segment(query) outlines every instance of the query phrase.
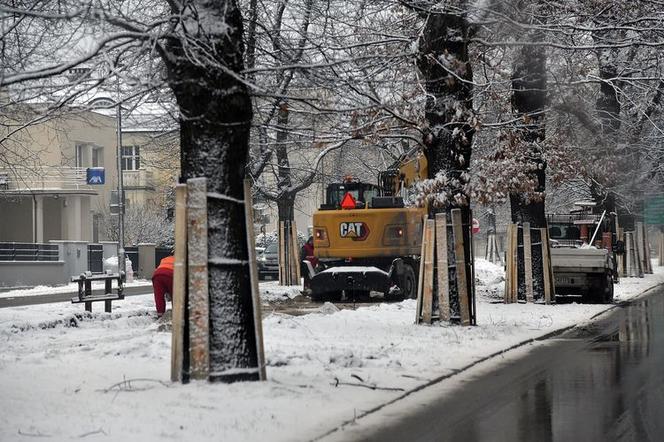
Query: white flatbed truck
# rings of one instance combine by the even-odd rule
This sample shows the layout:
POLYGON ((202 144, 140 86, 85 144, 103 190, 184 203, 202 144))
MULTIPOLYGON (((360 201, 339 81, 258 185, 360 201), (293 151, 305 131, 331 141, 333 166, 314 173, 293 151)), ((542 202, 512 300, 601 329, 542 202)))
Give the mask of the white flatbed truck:
POLYGON ((613 303, 614 283, 617 277, 616 266, 612 254, 608 250, 591 247, 586 248, 564 247, 551 247, 551 257, 555 283, 556 295, 582 295, 584 302, 597 303, 613 303))

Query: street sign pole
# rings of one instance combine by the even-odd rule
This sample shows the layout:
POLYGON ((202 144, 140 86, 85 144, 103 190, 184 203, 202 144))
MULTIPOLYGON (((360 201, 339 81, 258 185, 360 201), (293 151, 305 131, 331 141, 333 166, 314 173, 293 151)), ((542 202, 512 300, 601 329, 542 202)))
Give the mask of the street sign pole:
POLYGON ((122 276, 124 281, 126 277, 124 239, 124 198, 123 183, 122 160, 122 136, 121 129, 122 125, 121 114, 121 103, 118 83, 118 101, 116 114, 117 124, 117 152, 118 188, 118 244, 118 270, 122 276))

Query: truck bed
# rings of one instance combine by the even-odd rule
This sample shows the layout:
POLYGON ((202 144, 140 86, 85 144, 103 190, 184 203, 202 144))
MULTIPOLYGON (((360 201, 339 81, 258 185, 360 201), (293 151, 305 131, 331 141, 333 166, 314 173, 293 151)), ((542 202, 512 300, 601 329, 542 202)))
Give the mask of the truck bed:
POLYGON ((609 253, 606 249, 586 248, 551 248, 551 260, 554 273, 556 272, 593 273, 602 273, 611 268, 611 262, 609 253))

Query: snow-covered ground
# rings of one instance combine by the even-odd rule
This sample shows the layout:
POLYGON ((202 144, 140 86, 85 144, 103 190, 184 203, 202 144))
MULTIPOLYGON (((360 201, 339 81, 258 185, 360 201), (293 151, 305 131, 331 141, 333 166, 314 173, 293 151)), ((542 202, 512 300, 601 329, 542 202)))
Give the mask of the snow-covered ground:
MULTIPOLYGON (((8 298, 34 296, 38 296, 63 293, 73 293, 78 291, 78 283, 70 283, 68 284, 53 286, 45 286, 41 285, 26 289, 20 289, 4 291, 0 291, 0 298, 8 298)), ((136 279, 131 282, 124 283, 124 287, 130 287, 151 286, 151 281, 149 280, 136 279)), ((104 281, 94 281, 92 284, 92 289, 104 289, 104 281)), ((115 288, 115 282, 113 286, 115 288)))
POLYGON ((301 285, 297 286, 280 286, 278 281, 267 281, 265 282, 260 282, 259 287, 260 294, 262 302, 280 302, 287 301, 301 295, 303 288, 301 285))
MULTIPOLYGON (((130 297, 113 305, 113 312, 85 314, 81 307, 65 303, 0 309, 0 338, 5 342, 0 357, 0 440, 7 441, 42 436, 58 440, 70 439, 142 441, 163 440, 271 440, 310 440, 403 393, 508 347, 584 321, 609 307, 600 305, 565 304, 561 305, 503 304, 495 303, 500 288, 501 268, 479 260, 477 273, 478 283, 478 327, 414 326, 415 301, 365 306, 352 311, 323 308, 320 312, 297 317, 274 313, 263 318, 268 381, 227 385, 199 382, 183 385, 169 383, 171 335, 154 319, 151 295, 130 297)), ((655 267, 656 274, 640 279, 623 279, 616 289, 616 300, 629 299, 664 281, 664 268, 655 267)), ((290 296, 274 284, 273 295, 281 298, 290 296)))

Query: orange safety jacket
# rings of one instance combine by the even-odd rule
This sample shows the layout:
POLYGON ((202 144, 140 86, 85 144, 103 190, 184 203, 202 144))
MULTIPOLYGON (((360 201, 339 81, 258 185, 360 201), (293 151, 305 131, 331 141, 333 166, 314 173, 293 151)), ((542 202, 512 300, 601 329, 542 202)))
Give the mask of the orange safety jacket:
POLYGON ((158 274, 166 274, 172 277, 174 270, 174 256, 168 256, 161 260, 159 265, 155 271, 153 277, 158 274))

